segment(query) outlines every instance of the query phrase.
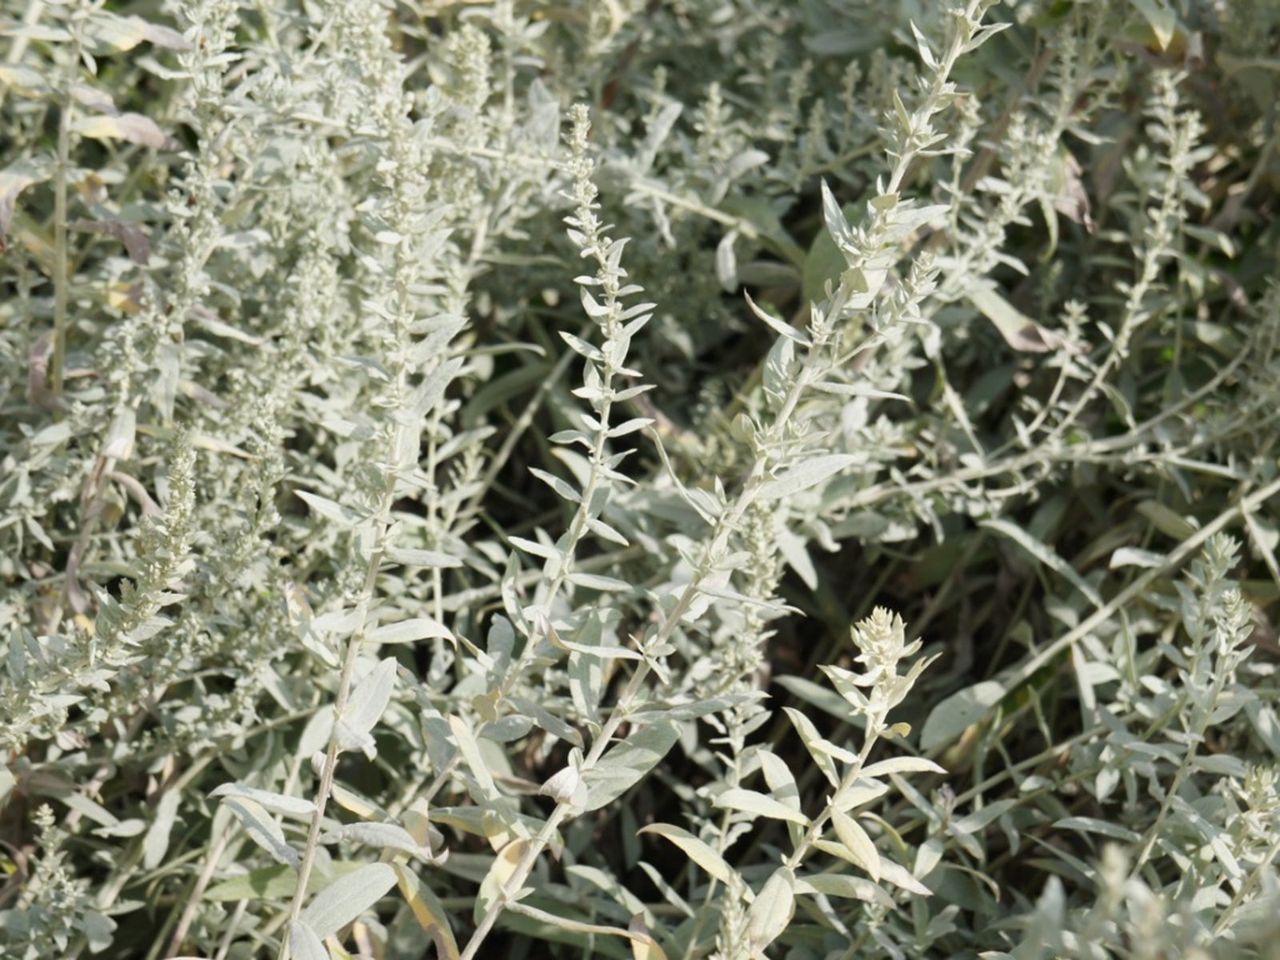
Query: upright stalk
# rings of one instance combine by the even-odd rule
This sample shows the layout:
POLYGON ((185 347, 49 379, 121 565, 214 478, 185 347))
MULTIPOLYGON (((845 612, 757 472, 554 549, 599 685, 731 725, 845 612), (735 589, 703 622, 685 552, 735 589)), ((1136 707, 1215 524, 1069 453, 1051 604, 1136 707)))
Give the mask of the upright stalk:
MULTIPOLYGON (((67 77, 68 89, 64 91, 59 113, 56 166, 54 180, 54 323, 52 353, 50 368, 50 388, 55 401, 62 395, 65 375, 66 329, 69 293, 67 217, 67 184, 70 159, 70 139, 73 105, 67 77)), ((69 73, 74 70, 74 65, 80 58, 77 44, 73 50, 73 63, 69 73)))
MULTIPOLYGON (((393 473, 387 480, 376 521, 377 543, 371 551, 361 594, 359 623, 346 648, 334 704, 334 722, 326 749, 319 782, 313 802, 315 808, 310 821, 306 841, 298 867, 298 881, 290 906, 288 918, 290 924, 299 919, 319 844, 319 837, 328 801, 331 794, 340 746, 338 724, 350 696, 354 671, 367 629, 369 608, 375 591, 378 571, 382 560, 395 479, 393 473)), ((286 960, 289 948, 288 934, 281 939, 277 960, 286 960)), ((400 426, 392 434, 392 452, 397 448, 400 426)))

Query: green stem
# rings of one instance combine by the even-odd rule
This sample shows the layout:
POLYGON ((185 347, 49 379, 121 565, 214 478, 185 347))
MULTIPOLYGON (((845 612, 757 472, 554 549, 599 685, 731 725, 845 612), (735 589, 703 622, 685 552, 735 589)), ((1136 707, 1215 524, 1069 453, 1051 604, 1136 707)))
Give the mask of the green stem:
MULTIPOLYGON (((49 372, 51 392, 56 401, 62 395, 65 372, 66 329, 69 293, 67 215, 67 185, 70 156, 70 134, 73 108, 71 94, 66 91, 60 108, 57 146, 57 159, 54 182, 55 213, 54 218, 54 321, 52 353, 49 372)), ((79 52, 76 48, 74 55, 78 61, 79 52)))

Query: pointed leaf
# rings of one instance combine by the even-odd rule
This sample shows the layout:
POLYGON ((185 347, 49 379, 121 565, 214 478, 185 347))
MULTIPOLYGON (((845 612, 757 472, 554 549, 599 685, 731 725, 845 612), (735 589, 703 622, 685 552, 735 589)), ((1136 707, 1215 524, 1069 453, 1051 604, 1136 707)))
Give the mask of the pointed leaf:
POLYGON ((920 896, 932 896, 932 891, 911 874, 908 870, 893 861, 883 858, 880 861, 881 878, 908 892, 920 896))
POLYGON ((781 867, 773 873, 748 910, 747 923, 748 940, 753 956, 760 956, 766 948, 783 933, 792 920, 795 910, 794 875, 785 867, 781 867))
POLYGON ((376 725, 387 706, 394 688, 397 667, 395 658, 385 658, 356 685, 337 723, 340 739, 345 748, 349 741, 352 746, 363 746, 361 740, 376 725))
POLYGON ((727 808, 770 818, 785 820, 805 826, 809 826, 809 819, 802 813, 765 794, 750 790, 738 788, 733 788, 723 792, 715 798, 714 803, 717 807, 727 808))
POLYGON ((756 304, 749 295, 744 293, 745 298, 749 307, 755 316, 760 319, 775 332, 803 346, 809 346, 811 342, 808 337, 791 325, 765 311, 756 304))
POLYGON ((858 457, 846 454, 830 454, 811 458, 796 465, 777 477, 761 485, 758 495, 764 499, 779 499, 793 495, 818 484, 834 475, 856 462, 858 457))
POLYGON ((293 817, 306 818, 314 814, 316 805, 310 800, 260 789, 239 783, 224 783, 210 792, 209 797, 239 797, 251 800, 271 812, 293 817))
POLYGON ((976 287, 967 293, 969 301, 992 322, 1010 347, 1018 351, 1044 353, 1072 346, 1062 336, 1040 325, 1017 309, 993 289, 986 287, 976 287))
POLYGON ((365 845, 404 852, 417 857, 430 857, 430 851, 416 841, 414 837, 405 829, 397 824, 371 822, 359 822, 344 825, 340 828, 322 835, 320 843, 332 843, 341 840, 353 841, 365 845))
POLYGON ((677 846, 695 863, 712 877, 727 885, 731 884, 735 874, 733 868, 710 846, 687 831, 674 825, 658 823, 646 826, 637 832, 641 835, 650 834, 662 837, 677 846))
POLYGON ((356 512, 326 497, 300 490, 295 492, 298 497, 306 502, 314 512, 321 516, 345 526, 351 526, 358 522, 360 518, 356 512))
POLYGON ((144 866, 150 870, 160 865, 168 849, 171 834, 182 795, 180 790, 171 789, 164 792, 156 806, 156 815, 144 839, 144 866))
POLYGON ((678 739, 680 728, 673 722, 657 722, 647 726, 611 747, 595 766, 583 772, 583 779, 587 786, 587 801, 583 811, 587 812, 599 809, 615 800, 642 779, 666 754, 678 739))
POLYGON ((879 882, 881 874, 881 861, 874 843, 857 821, 839 810, 834 810, 832 816, 832 821, 840 841, 853 856, 854 860, 867 872, 874 881, 879 882))
POLYGON ((454 640, 454 636, 450 630, 432 617, 422 616, 379 626, 368 634, 366 639, 371 643, 388 644, 415 642, 419 640, 435 638, 454 640))
POLYGON ((438 960, 458 960, 459 953, 447 913, 438 899, 416 874, 405 865, 393 865, 401 892, 415 917, 424 930, 435 942, 438 960))
POLYGON ((946 774, 946 770, 935 762, 923 757, 895 757, 868 765, 861 770, 861 777, 883 777, 892 774, 923 772, 946 774))
POLYGON ((280 827, 270 816, 264 808, 254 801, 243 797, 228 797, 223 801, 239 820, 251 838, 278 862, 296 867, 299 861, 298 853, 288 844, 280 827))
POLYGON ((397 882, 396 872, 389 863, 370 863, 335 880, 319 893, 302 912, 301 919, 322 938, 337 932, 379 901, 397 882))
POLYGON ((312 928, 301 920, 295 920, 290 924, 289 943, 290 957, 294 960, 331 960, 329 953, 318 936, 312 928))
POLYGON ((481 753, 471 727, 463 718, 456 716, 449 716, 449 724, 460 751, 479 787, 484 798, 495 799, 500 795, 481 753))

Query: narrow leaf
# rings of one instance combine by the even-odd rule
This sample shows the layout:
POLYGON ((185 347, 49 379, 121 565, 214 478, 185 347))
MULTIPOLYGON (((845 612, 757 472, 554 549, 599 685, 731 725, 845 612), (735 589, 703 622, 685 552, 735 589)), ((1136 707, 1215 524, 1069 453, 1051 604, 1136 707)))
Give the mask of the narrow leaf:
POLYGON ((1064 338, 1034 321, 1018 310, 993 289, 986 287, 976 287, 967 293, 969 301, 992 322, 1010 347, 1018 351, 1044 353, 1072 346, 1064 338))
POLYGON ((438 960, 458 960, 459 953, 447 913, 436 896, 411 869, 401 863, 393 865, 400 891, 423 930, 432 938, 436 946, 438 960))
POLYGON ((251 838, 279 863, 297 867, 299 860, 297 852, 288 844, 280 827, 270 816, 265 809, 252 800, 241 797, 228 797, 223 802, 237 817, 251 838))
POLYGON ((332 960, 321 940, 310 926, 300 919, 290 923, 289 945, 291 960, 332 960))
POLYGON ((478 743, 470 726, 465 720, 457 716, 449 716, 449 724, 460 751, 479 787, 485 799, 495 799, 500 795, 480 751, 478 743))
POLYGON ((325 518, 345 526, 351 526, 358 522, 360 518, 356 512, 326 497, 300 490, 295 492, 298 497, 306 502, 314 512, 325 518))
POLYGON ((169 845, 170 837, 182 795, 180 790, 171 789, 164 792, 156 806, 156 813, 144 839, 144 865, 148 870, 156 868, 163 861, 169 845))
POLYGON ((926 751, 931 751, 950 742, 961 735, 971 725, 986 715, 990 708, 1000 701, 1005 693, 1004 687, 996 681, 984 681, 959 691, 935 706, 928 716, 921 734, 921 748, 926 751))
POLYGON ((749 294, 743 294, 753 314, 777 333, 803 346, 810 346, 810 339, 791 325, 780 319, 773 316, 759 307, 752 299, 749 294))
POLYGON ((673 825, 659 823, 646 826, 637 832, 642 835, 649 834, 662 837, 681 849, 690 859, 712 877, 727 885, 731 883, 735 872, 719 853, 706 843, 684 829, 673 825))
POLYGON ((839 786, 840 778, 832 758, 822 747, 826 742, 810 719, 800 711, 789 707, 784 709, 809 753, 821 771, 833 787, 839 786))
POLYGON ((394 688, 396 672, 396 659, 386 657, 356 685, 338 721, 338 728, 344 740, 349 737, 357 740, 369 733, 377 723, 388 704, 394 688))
POLYGON ((764 499, 778 499, 790 496, 816 485, 836 474, 856 461, 857 457, 845 454, 830 454, 812 458, 791 468, 779 476, 765 483, 760 487, 759 496, 764 499))
POLYGON ((394 548, 389 550, 387 556, 392 561, 406 566, 432 568, 454 568, 462 566, 462 560, 439 551, 413 548, 394 548))
POLYGON ((715 797, 714 804, 719 807, 731 809, 769 818, 789 821, 805 826, 809 826, 809 819, 802 813, 765 794, 750 790, 738 788, 732 788, 715 797))
POLYGON ((981 526, 991 529, 1011 540, 1039 561, 1060 574, 1096 606, 1101 607, 1104 603, 1096 590, 1080 576, 1078 572, 1049 546, 1014 524, 998 519, 983 520, 981 526))
POLYGON ((908 870, 893 861, 882 858, 880 862, 881 878, 910 893, 920 896, 932 896, 932 891, 911 874, 908 870))
POLYGON ((319 893, 303 911, 301 918, 322 938, 337 932, 381 899, 397 882, 396 872, 389 863, 370 863, 335 880, 319 893))
POLYGON ((790 923, 795 911, 794 875, 784 866, 773 873, 748 910, 747 923, 748 938, 753 957, 761 955, 766 948, 783 933, 790 923))
POLYGON ((322 835, 321 843, 329 843, 346 840, 380 848, 404 852, 416 857, 430 857, 430 851, 419 844, 409 832, 397 824, 357 822, 345 825, 338 829, 322 835))
POLYGON ((881 875, 881 861, 874 843, 857 821, 839 810, 834 810, 832 816, 832 821, 840 841, 853 856, 854 860, 869 874, 873 881, 879 882, 881 875))
POLYGON ((209 793, 209 797, 238 797, 251 800, 270 812, 293 817, 306 818, 312 816, 315 810, 314 803, 309 800, 265 790, 238 783, 224 783, 209 793))
POLYGON ((451 631, 432 617, 421 616, 389 624, 384 624, 371 631, 366 638, 371 643, 384 644, 407 643, 430 638, 455 639, 451 631))
POLYGON ((933 761, 922 757, 896 757, 874 763, 867 766, 860 772, 863 777, 881 777, 897 773, 926 772, 944 774, 948 771, 933 761))

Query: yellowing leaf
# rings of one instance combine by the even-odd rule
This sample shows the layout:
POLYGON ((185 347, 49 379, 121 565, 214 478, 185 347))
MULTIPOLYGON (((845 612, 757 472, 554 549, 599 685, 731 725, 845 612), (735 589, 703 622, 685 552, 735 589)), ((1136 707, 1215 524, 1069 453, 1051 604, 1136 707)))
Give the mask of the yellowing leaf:
POLYGON ((0 64, 0 86, 23 96, 35 96, 48 92, 49 87, 42 73, 29 67, 18 64, 0 64))
POLYGON ((666 954, 649 933, 643 921, 642 915, 635 915, 631 920, 629 927, 633 960, 667 960, 666 954))
POLYGON ((476 899, 474 916, 477 923, 483 917, 491 905, 502 897, 502 892, 513 876, 531 841, 521 838, 510 841, 498 852, 482 883, 476 899))
POLYGON ((20 161, 0 171, 0 240, 7 234, 12 219, 16 201, 19 194, 30 186, 48 179, 49 171, 28 161, 20 161))
POLYGON ((95 139, 106 140, 118 139, 157 149, 163 147, 168 143, 168 139, 161 129, 149 118, 141 114, 133 113, 125 113, 118 116, 108 116, 104 115, 80 118, 74 125, 74 130, 83 136, 95 139))
POLYGON ((98 12, 89 21, 85 32, 101 52, 126 52, 145 40, 154 45, 175 50, 190 50, 190 44, 181 34, 170 28, 148 22, 137 16, 123 17, 104 12, 98 12))
POLYGON ((1154 39, 1161 50, 1167 49, 1172 41, 1178 26, 1178 16, 1165 0, 1129 0, 1151 28, 1154 39))
POLYGON ((133 315, 141 311, 141 287, 138 283, 115 282, 107 286, 105 296, 106 303, 113 308, 127 315, 133 315))
POLYGON ((431 936, 436 946, 438 960, 457 960, 459 953, 447 913, 435 895, 410 868, 401 864, 394 864, 393 868, 395 872, 399 889, 417 920, 427 934, 431 936))
POLYGON ((993 289, 978 286, 967 293, 969 301, 992 322, 1010 347, 1019 351, 1044 353, 1071 346, 1063 337, 1043 327, 1018 310, 993 289))

